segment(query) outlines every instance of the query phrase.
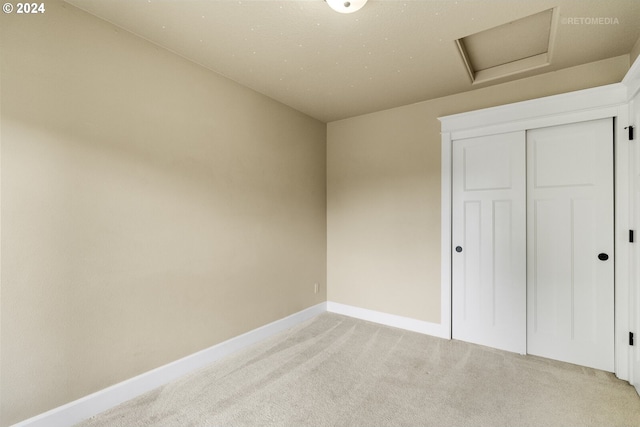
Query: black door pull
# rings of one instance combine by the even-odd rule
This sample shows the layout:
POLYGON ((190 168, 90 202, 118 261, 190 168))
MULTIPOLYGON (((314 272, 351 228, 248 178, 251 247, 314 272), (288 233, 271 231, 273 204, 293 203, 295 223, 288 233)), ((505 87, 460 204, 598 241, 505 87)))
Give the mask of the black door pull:
POLYGON ((608 254, 604 253, 600 253, 598 256, 598 259, 602 261, 605 261, 609 259, 609 258, 608 254))
POLYGON ((461 246, 456 246, 455 251, 459 253, 463 251, 461 250, 463 250, 461 246))

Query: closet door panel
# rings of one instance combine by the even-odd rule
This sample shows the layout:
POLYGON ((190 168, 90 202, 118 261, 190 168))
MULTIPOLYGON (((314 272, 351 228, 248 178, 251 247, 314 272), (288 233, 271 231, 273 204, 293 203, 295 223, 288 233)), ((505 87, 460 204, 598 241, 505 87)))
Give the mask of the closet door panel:
POLYGON ((453 141, 453 210, 452 295, 453 307, 452 330, 453 338, 520 353, 524 353, 526 349, 526 293, 525 156, 525 132, 516 132, 506 134, 453 141))
POLYGON ((592 121, 532 130, 527 133, 527 187, 528 219, 527 242, 528 246, 527 313, 527 353, 610 371, 614 371, 614 280, 613 145, 612 118, 592 121))

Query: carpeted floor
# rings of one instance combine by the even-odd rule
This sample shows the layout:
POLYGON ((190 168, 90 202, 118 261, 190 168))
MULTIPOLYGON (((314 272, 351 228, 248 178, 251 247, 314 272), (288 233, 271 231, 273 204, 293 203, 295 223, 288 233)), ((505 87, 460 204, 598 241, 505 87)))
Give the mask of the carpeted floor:
POLYGON ((523 356, 461 342, 444 340, 333 314, 325 313, 275 337, 104 413, 79 425, 84 427, 121 426, 472 426, 640 426, 640 398, 633 387, 609 373, 531 356, 523 356))

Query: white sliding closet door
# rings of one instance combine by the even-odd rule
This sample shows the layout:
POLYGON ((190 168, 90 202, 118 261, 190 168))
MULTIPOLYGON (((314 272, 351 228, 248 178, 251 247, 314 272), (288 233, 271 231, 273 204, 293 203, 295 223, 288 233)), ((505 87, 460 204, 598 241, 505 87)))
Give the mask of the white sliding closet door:
POLYGON ((526 353, 526 262, 525 131, 453 141, 453 189, 453 242, 452 265, 453 269, 452 298, 453 305, 452 328, 453 338, 520 353, 526 353))
POLYGON ((613 169, 613 119, 602 119, 586 122, 532 130, 527 132, 527 326, 527 353, 610 371, 614 371, 614 252, 613 169))

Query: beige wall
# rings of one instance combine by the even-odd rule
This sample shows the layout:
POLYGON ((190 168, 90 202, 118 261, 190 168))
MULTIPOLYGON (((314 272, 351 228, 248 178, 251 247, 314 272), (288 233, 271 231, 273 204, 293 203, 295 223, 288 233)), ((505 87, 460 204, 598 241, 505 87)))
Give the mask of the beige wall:
POLYGON ((60 1, 48 1, 44 16, 1 15, 1 197, 1 379, 0 426, 9 425, 326 300, 326 196, 325 157, 326 125, 206 70, 60 1), (320 282, 321 293, 313 294, 313 282, 320 282))
POLYGON ((327 133, 328 252, 327 265, 328 300, 440 324, 440 124, 437 117, 602 85, 620 82, 629 67, 629 55, 607 60, 530 78, 389 110, 329 123, 327 133))
POLYGON ((630 53, 630 62, 632 65, 635 61, 640 55, 640 38, 638 38, 630 53))

